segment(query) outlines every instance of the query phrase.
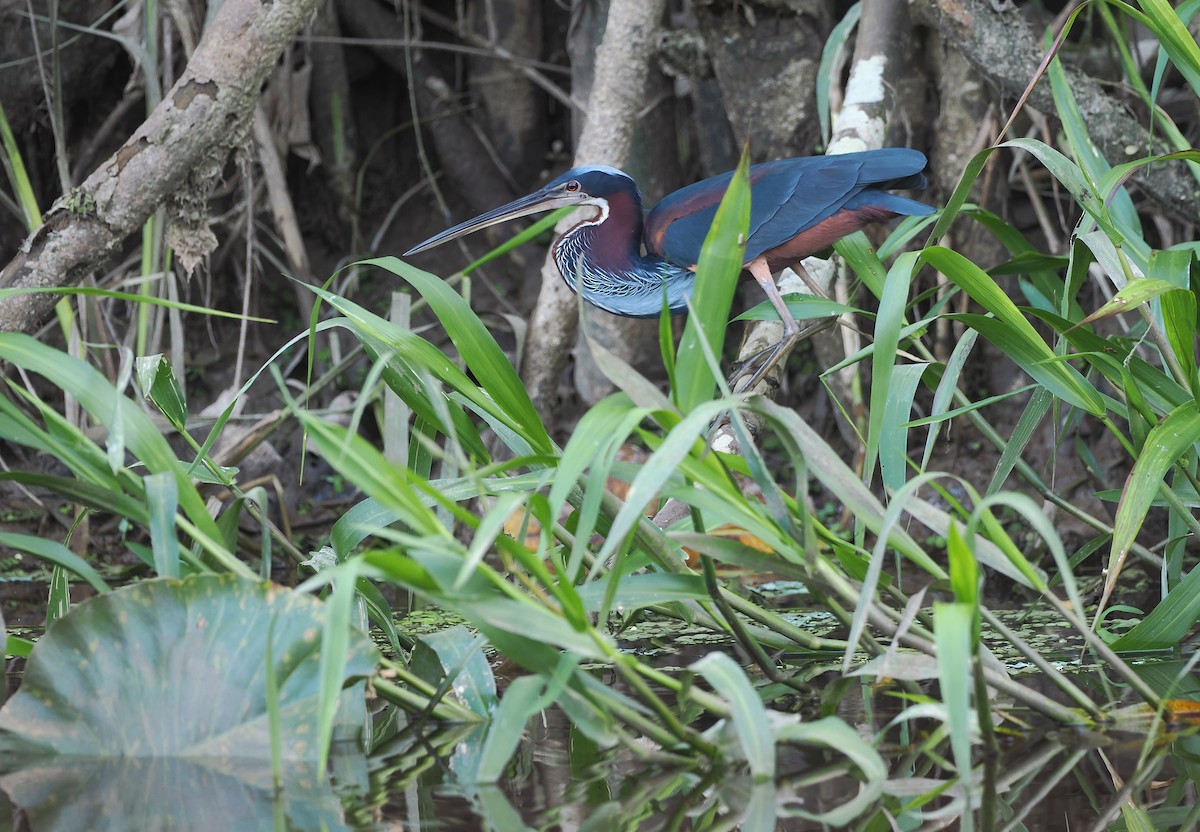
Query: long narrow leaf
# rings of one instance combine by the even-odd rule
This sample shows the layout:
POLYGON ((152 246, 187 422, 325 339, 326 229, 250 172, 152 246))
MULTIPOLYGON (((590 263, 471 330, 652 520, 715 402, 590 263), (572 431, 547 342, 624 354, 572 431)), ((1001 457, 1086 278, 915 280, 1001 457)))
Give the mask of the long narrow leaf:
POLYGON ((692 303, 693 312, 689 317, 679 346, 675 363, 675 376, 678 388, 673 394, 681 413, 689 413, 694 407, 712 398, 717 382, 698 341, 705 338, 712 355, 721 356, 732 299, 743 264, 742 256, 748 231, 751 199, 748 175, 748 154, 744 151, 701 249, 692 303))

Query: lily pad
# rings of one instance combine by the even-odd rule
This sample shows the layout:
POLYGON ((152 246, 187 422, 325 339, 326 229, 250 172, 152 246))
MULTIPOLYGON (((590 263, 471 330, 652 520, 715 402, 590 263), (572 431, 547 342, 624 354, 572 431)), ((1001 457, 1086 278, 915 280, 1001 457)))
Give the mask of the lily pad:
MULTIPOLYGON (((275 671, 279 712, 279 739, 283 760, 314 761, 319 753, 316 732, 323 603, 312 597, 264 582, 251 581, 231 575, 197 575, 183 579, 152 579, 84 602, 51 627, 31 652, 21 689, 0 710, 0 750, 93 757, 271 758, 271 734, 268 722, 267 658, 271 657, 275 671)), ((348 650, 342 680, 367 676, 376 665, 376 649, 364 635, 354 634, 348 650)))
POLYGON ((0 787, 28 820, 30 829, 60 832, 127 832, 131 830, 253 830, 285 828, 293 832, 339 832, 347 829, 343 809, 329 782, 311 763, 294 762, 284 768, 278 791, 272 780, 270 767, 257 760, 198 761, 177 757, 105 759, 60 756, 43 760, 0 777, 0 787))

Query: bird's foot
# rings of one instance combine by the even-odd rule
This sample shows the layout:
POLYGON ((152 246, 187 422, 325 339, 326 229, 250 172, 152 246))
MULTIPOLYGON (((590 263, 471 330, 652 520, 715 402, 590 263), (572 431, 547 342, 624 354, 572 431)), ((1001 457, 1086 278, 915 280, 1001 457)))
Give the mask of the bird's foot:
POLYGON ((732 393, 740 393, 752 390, 765 380, 769 387, 773 389, 779 387, 779 379, 774 377, 768 378, 767 374, 779 363, 784 343, 780 342, 762 349, 734 366, 727 382, 732 393))
POLYGON ((835 316, 815 320, 802 328, 794 322, 792 327, 786 327, 779 342, 762 349, 734 366, 728 381, 729 388, 734 393, 751 391, 765 380, 771 389, 779 388, 779 379, 768 375, 776 366, 782 363, 798 343, 833 325, 838 320, 835 316))

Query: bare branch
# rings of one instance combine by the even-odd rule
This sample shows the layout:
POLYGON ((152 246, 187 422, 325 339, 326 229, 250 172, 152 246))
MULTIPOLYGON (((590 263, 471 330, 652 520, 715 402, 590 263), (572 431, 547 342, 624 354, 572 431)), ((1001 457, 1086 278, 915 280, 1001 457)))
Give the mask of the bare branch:
MULTIPOLYGON (((77 188, 54 203, 43 226, 29 237, 0 275, 0 288, 43 288, 75 284, 102 265, 157 208, 192 188, 205 193, 231 151, 245 144, 247 128, 263 83, 284 49, 313 13, 318 0, 278 0, 269 4, 255 0, 226 0, 210 25, 182 76, 165 98, 124 145, 77 188)), ((33 294, 10 297, 0 301, 0 331, 29 331, 37 327, 57 301, 54 295, 33 294)))
MULTIPOLYGON (((586 121, 576 149, 575 165, 603 163, 621 166, 628 157, 638 112, 643 105, 650 58, 665 6, 665 0, 611 0, 603 41, 597 52, 595 76, 587 107, 586 121)), ((574 295, 565 285, 549 253, 542 271, 542 288, 529 326, 529 336, 522 373, 533 400, 543 412, 551 405, 559 377, 565 367, 576 330, 577 318, 574 295)), ((560 234, 570 228, 575 221, 567 217, 555 230, 560 234)))

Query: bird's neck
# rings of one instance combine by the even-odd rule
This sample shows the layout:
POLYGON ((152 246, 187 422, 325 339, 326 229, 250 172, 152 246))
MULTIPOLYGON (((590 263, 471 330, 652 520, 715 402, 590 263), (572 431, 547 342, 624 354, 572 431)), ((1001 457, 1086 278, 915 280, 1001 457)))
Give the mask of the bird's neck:
POLYGON ((614 194, 595 206, 595 215, 581 220, 556 242, 553 252, 557 267, 570 288, 601 309, 627 317, 655 317, 662 308, 664 284, 670 310, 674 313, 684 309, 694 281, 694 274, 654 255, 641 255, 641 246, 643 227, 641 198, 636 191, 614 194))

